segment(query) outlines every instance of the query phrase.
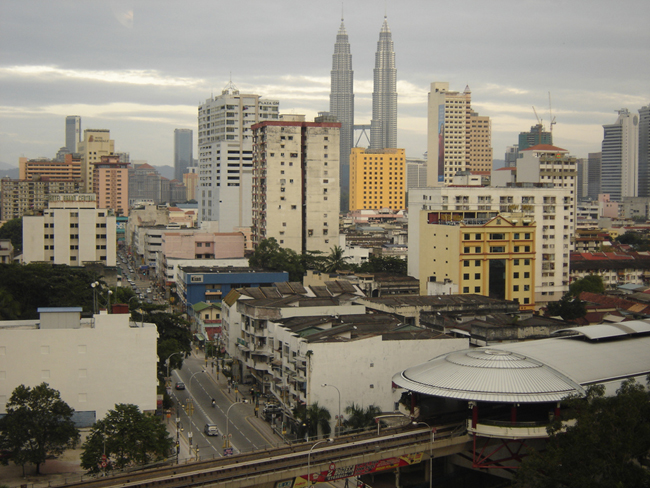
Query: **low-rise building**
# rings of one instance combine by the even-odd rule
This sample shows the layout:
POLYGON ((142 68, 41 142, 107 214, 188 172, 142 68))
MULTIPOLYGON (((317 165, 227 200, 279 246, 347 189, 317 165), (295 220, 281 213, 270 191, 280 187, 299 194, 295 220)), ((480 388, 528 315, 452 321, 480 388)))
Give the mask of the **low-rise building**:
POLYGON ((61 393, 61 398, 75 410, 74 419, 79 426, 88 426, 102 418, 118 403, 136 404, 143 412, 154 412, 157 406, 157 330, 155 324, 130 322, 129 314, 100 314, 91 319, 80 319, 81 308, 39 308, 40 320, 0 321, 0 414, 6 413, 6 404, 13 390, 20 385, 34 387, 44 382, 61 393))

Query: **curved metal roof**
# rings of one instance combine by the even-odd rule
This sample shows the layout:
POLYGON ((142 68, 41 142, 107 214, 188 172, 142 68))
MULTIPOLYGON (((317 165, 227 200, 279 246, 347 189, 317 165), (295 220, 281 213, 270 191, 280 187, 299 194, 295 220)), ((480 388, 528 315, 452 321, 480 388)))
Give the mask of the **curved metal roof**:
MULTIPOLYGON (((626 338, 609 340, 591 341, 585 338, 602 336, 603 330, 597 326, 579 327, 580 336, 561 337, 463 350, 442 355, 394 375, 393 382, 400 387, 423 394, 472 401, 531 403, 560 401, 570 394, 584 394, 586 387, 593 384, 620 381, 650 373, 650 335, 630 335, 626 338)), ((629 327, 631 333, 647 330, 648 322, 640 321, 629 327)))

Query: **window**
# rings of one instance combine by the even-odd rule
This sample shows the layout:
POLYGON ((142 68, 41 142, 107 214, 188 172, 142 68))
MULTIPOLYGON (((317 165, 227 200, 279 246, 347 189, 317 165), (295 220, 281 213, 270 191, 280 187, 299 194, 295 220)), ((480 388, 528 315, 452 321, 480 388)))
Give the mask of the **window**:
POLYGON ((481 278, 481 277, 480 273, 475 273, 475 279, 477 280, 481 278))
POLYGON ((530 264, 530 259, 525 259, 524 261, 524 265, 527 266, 531 265, 530 264))
POLYGON ((519 263, 519 259, 515 259, 513 262, 514 267, 515 266, 517 266, 521 263, 519 263))
POLYGON ((520 291, 519 290, 519 285, 514 285, 513 287, 513 291, 516 292, 520 291))
POLYGON ((527 297, 525 297, 524 300, 524 304, 528 304, 530 303, 530 299, 527 297))
POLYGON ((530 252, 530 246, 525 246, 524 248, 525 252, 528 252, 526 253, 530 252))
POLYGON ((513 238, 517 240, 520 239, 520 234, 518 233, 514 233, 514 234, 513 238))
POLYGON ((470 234, 464 234, 464 240, 470 240, 470 234))
POLYGON ((476 294, 477 293, 481 293, 480 292, 481 287, 480 286, 476 286, 474 290, 476 294))
POLYGON ((524 291, 530 291, 530 285, 524 285, 524 291))
POLYGON ((463 287, 463 293, 467 293, 468 295, 469 291, 469 287, 463 287))
POLYGON ((531 238, 531 234, 530 233, 526 233, 525 235, 525 239, 527 239, 527 240, 531 238))
POLYGON ((530 273, 528 272, 524 272, 524 278, 530 278, 530 273))
POLYGON ((463 279, 465 280, 469 280, 470 278, 470 274, 468 273, 464 273, 463 275, 463 279))
POLYGON ((519 273, 517 272, 516 272, 513 274, 513 278, 516 279, 520 278, 519 277, 519 273))
POLYGON ((504 253, 505 251, 505 246, 491 246, 490 249, 490 253, 504 253))
POLYGON ((464 247, 464 251, 462 252, 466 253, 470 253, 470 248, 468 247, 464 247))
POLYGON ((477 253, 481 253, 481 247, 475 247, 475 252, 477 253))
POLYGON ((475 266, 477 267, 481 266, 481 261, 479 260, 475 260, 475 266))
POLYGON ((519 252, 519 248, 520 250, 519 246, 514 246, 514 251, 515 253, 519 252))
POLYGON ((469 267, 470 265, 470 261, 466 260, 463 261, 463 266, 465 267, 469 267))

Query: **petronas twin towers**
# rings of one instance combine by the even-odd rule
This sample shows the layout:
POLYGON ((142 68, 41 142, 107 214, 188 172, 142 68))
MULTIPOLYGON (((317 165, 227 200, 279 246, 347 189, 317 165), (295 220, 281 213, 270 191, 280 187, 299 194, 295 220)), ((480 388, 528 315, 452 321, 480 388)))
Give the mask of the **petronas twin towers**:
MULTIPOLYGON (((374 83, 372 102, 372 118, 370 126, 370 149, 397 148, 397 101, 395 56, 391 33, 385 16, 380 33, 375 56, 374 83)), ((346 200, 349 192, 349 162, 351 149, 354 145, 354 100, 352 59, 348 37, 342 18, 338 33, 334 50, 331 76, 330 113, 341 122, 340 153, 341 197, 346 200)))

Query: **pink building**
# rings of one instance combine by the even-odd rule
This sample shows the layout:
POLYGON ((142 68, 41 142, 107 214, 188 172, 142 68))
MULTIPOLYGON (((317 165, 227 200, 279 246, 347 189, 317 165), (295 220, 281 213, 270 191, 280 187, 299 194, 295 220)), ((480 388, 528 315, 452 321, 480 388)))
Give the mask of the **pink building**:
POLYGON ((610 194, 598 194, 599 210, 599 217, 611 218, 616 219, 619 215, 619 207, 618 202, 610 201, 610 194))
POLYGON ((120 162, 119 156, 101 156, 101 162, 94 162, 93 179, 93 192, 97 197, 97 208, 113 209, 116 215, 128 215, 128 163, 120 162))
POLYGON ((165 231, 162 237, 162 253, 166 258, 187 259, 217 259, 240 258, 244 256, 244 248, 245 240, 243 234, 239 233, 223 233, 187 232, 165 231))

